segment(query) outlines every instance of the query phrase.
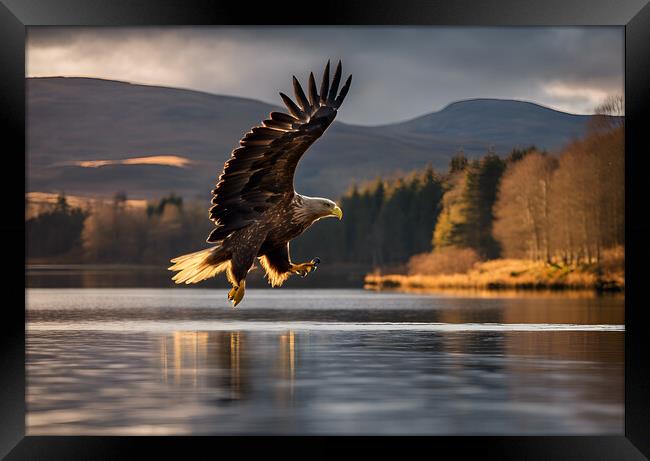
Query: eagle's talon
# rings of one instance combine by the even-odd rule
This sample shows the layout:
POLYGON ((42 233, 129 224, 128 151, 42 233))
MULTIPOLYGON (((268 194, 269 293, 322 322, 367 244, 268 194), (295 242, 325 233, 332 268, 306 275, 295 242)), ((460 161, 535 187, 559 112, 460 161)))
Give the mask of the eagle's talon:
POLYGON ((245 290, 245 282, 243 281, 237 286, 233 286, 228 294, 228 300, 233 303, 233 308, 237 306, 242 300, 244 296, 245 290))
POLYGON ((303 278, 307 276, 312 271, 316 270, 318 262, 320 262, 319 258, 315 258, 315 259, 311 261, 306 263, 296 264, 292 266, 291 272, 303 278))

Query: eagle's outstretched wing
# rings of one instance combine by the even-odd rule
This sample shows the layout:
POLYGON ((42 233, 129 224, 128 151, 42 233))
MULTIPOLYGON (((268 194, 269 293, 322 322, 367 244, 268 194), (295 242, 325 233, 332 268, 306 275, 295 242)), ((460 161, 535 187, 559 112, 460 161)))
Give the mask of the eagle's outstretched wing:
POLYGON ((209 216, 216 226, 208 238, 207 242, 216 242, 224 239, 232 232, 246 226, 255 220, 267 209, 294 191, 294 174, 299 160, 311 144, 318 139, 332 122, 350 87, 351 74, 338 93, 341 76, 341 64, 339 60, 330 85, 329 78, 329 60, 324 71, 319 95, 312 72, 309 77, 308 96, 306 96, 297 79, 293 76, 293 84, 297 104, 284 94, 280 93, 289 113, 271 112, 269 119, 263 121, 261 126, 253 127, 240 141, 240 147, 236 148, 227 162, 214 190, 209 216))

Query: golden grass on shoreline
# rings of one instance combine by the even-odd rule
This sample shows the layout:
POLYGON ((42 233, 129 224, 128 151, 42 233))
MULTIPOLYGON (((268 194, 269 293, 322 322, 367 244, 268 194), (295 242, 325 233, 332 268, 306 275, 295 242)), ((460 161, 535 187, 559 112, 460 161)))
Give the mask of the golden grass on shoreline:
POLYGON ((500 290, 504 289, 527 290, 586 290, 623 291, 625 286, 624 271, 604 271, 596 265, 563 265, 534 261, 510 259, 499 259, 478 263, 465 273, 428 275, 422 274, 383 274, 375 273, 367 274, 364 280, 367 288, 443 289, 500 290))

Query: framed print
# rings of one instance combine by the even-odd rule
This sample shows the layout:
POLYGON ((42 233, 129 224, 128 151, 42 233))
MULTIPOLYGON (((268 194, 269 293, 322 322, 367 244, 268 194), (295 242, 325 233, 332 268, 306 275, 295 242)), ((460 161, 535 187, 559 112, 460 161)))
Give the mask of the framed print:
POLYGON ((2 112, 9 142, 5 210, 1 231, 13 258, 23 237, 24 289, 6 263, 6 302, 3 340, 2 453, 9 459, 139 458, 155 449, 215 453, 215 449, 277 448, 298 438, 250 436, 300 436, 308 448, 336 454, 329 438, 336 436, 402 436, 361 438, 370 449, 403 451, 402 443, 497 459, 646 459, 649 455, 647 304, 643 283, 649 231, 642 212, 650 196, 642 178, 647 170, 648 55, 650 8, 644 1, 604 2, 335 2, 324 6, 317 16, 290 6, 168 1, 108 2, 2 0, 2 112))

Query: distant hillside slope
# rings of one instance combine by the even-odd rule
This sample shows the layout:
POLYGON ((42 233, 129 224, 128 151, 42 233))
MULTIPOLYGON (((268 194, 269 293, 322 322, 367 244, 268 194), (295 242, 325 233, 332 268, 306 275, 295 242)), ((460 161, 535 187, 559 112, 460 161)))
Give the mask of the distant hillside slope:
POLYGON ((564 113, 529 102, 493 99, 473 99, 450 104, 440 111, 432 113, 401 123, 395 124, 389 127, 404 134, 409 133, 453 139, 460 142, 466 141, 470 143, 479 140, 492 143, 503 147, 514 144, 534 144, 552 149, 559 148, 569 139, 583 134, 586 116, 564 113))
MULTIPOLYGON (((86 78, 29 78, 27 83, 28 129, 28 191, 51 192, 63 191, 75 195, 111 195, 117 191, 124 191, 133 198, 155 198, 172 191, 185 196, 209 200, 211 190, 224 162, 243 134, 277 108, 257 100, 209 94, 195 91, 86 78), (92 168, 77 165, 81 161, 118 160, 149 156, 175 156, 190 159, 190 165, 113 164, 92 168)), ((513 147, 533 144, 553 151, 583 132, 587 116, 570 115, 526 102, 478 99, 454 103, 439 111, 397 124, 372 127, 357 126, 336 122, 301 161, 296 180, 296 188, 304 194, 337 197, 353 182, 401 171, 405 172, 432 163, 436 168, 446 169, 450 157, 461 148, 470 157, 482 155, 491 147, 504 155, 513 147)))

